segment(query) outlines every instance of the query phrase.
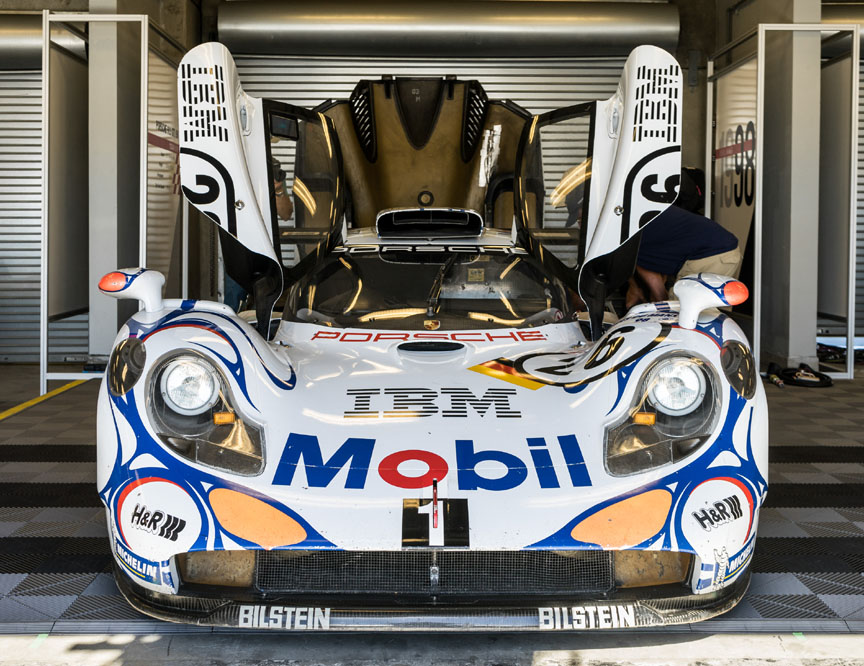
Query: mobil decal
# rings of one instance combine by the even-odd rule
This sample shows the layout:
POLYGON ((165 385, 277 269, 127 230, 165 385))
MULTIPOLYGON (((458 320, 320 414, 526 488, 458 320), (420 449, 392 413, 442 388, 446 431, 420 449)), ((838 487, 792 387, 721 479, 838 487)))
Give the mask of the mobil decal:
POLYGON ((372 476, 389 485, 403 489, 427 488, 447 478, 461 490, 507 491, 530 480, 542 489, 591 486, 591 481, 575 435, 559 435, 552 444, 542 437, 526 437, 518 455, 510 451, 477 447, 472 439, 457 439, 446 449, 436 452, 420 449, 402 449, 381 455, 376 452, 376 439, 351 437, 335 447, 331 443, 323 447, 317 436, 297 433, 290 433, 273 478, 273 485, 300 485, 311 488, 323 488, 338 484, 347 489, 364 489, 372 476), (447 459, 440 453, 448 453, 447 459))

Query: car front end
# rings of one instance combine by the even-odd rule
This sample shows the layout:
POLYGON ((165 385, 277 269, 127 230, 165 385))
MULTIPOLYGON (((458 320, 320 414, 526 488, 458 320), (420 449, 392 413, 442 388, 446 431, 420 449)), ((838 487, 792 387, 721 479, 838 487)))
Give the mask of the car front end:
POLYGON ((223 305, 192 301, 133 317, 120 333, 99 400, 99 488, 108 511, 119 585, 133 605, 156 617, 203 624, 292 630, 587 629, 635 627, 696 621, 726 611, 744 594, 766 482, 767 408, 743 336, 732 320, 717 311, 704 314, 694 330, 680 328, 677 302, 639 306, 590 344, 583 323, 563 315, 551 281, 538 278, 533 296, 552 299, 551 322, 523 328, 499 321, 491 306, 544 311, 519 280, 532 276, 527 255, 505 244, 450 247, 429 265, 426 247, 403 243, 369 250, 368 238, 359 235, 293 291, 294 306, 270 344, 223 305), (417 289, 404 288, 398 315, 373 293, 357 295, 356 286, 375 271, 422 271, 426 281, 417 289), (438 288, 433 316, 411 298, 427 299, 428 283, 446 265, 449 275, 438 288), (486 308, 464 288, 482 269, 486 308), (465 328, 440 325, 461 318, 465 328))

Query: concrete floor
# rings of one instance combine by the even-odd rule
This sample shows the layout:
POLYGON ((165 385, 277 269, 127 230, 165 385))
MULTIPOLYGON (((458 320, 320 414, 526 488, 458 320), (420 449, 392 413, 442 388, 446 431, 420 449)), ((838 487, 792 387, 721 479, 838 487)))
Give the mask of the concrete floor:
MULTIPOLYGON (((35 364, 0 364, 0 413, 8 409, 39 396, 39 367, 35 364)), ((48 368, 49 372, 81 372, 81 364, 50 364, 48 368)), ((47 383, 49 391, 69 383, 65 380, 53 380, 47 383)))
POLYGON ((302 636, 250 634, 242 635, 178 635, 0 636, 0 662, 10 664, 54 664, 117 665, 170 664, 179 666, 205 664, 289 664, 293 666, 401 666, 409 664, 419 666, 599 666, 613 663, 657 666, 685 664, 743 665, 785 665, 792 666, 864 664, 864 635, 752 635, 726 634, 698 635, 670 632, 524 636, 453 635, 431 636, 302 636))

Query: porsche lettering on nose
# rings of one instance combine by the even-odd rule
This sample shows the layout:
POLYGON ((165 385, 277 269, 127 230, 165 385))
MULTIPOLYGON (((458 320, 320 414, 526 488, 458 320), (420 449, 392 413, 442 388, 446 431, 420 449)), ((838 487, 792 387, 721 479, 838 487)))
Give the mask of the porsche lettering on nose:
MULTIPOLYGON (((532 476, 541 489, 562 488, 562 477, 553 461, 553 449, 544 437, 530 437, 525 440, 528 463, 521 457, 511 452, 492 449, 478 449, 472 439, 456 439, 453 446, 455 468, 451 473, 451 464, 444 456, 423 449, 404 449, 390 452, 374 462, 376 440, 367 438, 348 438, 326 458, 319 441, 315 435, 290 433, 273 479, 273 485, 294 485, 296 469, 302 465, 306 483, 301 480, 296 483, 311 488, 329 487, 339 475, 346 489, 362 489, 366 487, 370 469, 375 470, 382 481, 394 487, 412 489, 427 487, 453 473, 459 490, 480 490, 505 491, 519 486, 532 476), (506 472, 485 473, 489 462, 496 463, 506 472), (405 462, 421 472, 409 476, 401 470, 405 462)), ((571 487, 581 487, 593 485, 575 435, 557 436, 558 451, 571 487)))

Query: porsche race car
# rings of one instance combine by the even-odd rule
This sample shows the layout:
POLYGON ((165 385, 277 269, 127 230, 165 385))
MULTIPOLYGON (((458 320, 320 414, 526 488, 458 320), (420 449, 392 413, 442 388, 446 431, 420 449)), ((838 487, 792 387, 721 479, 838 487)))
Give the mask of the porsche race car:
POLYGON ((700 273, 677 281, 674 301, 641 304, 616 318, 606 304, 634 270, 640 230, 675 200, 680 172, 681 71, 672 57, 660 49, 640 46, 630 57, 612 98, 534 115, 512 103, 490 100, 477 81, 390 78, 359 82, 350 97, 310 110, 246 94, 227 49, 212 42, 190 50, 179 69, 181 180, 184 195, 218 228, 227 272, 253 296, 254 312, 240 314, 220 302, 162 299, 163 275, 143 268, 117 270, 101 279, 102 293, 144 303, 117 335, 98 401, 98 491, 107 511, 117 584, 131 604, 151 616, 179 622, 273 630, 570 630, 627 628, 698 621, 726 611, 744 595, 767 481, 767 407, 746 337, 724 308, 746 300, 747 288, 732 277, 700 273), (289 173, 294 219, 280 222, 275 205, 273 156, 278 153, 289 173))

